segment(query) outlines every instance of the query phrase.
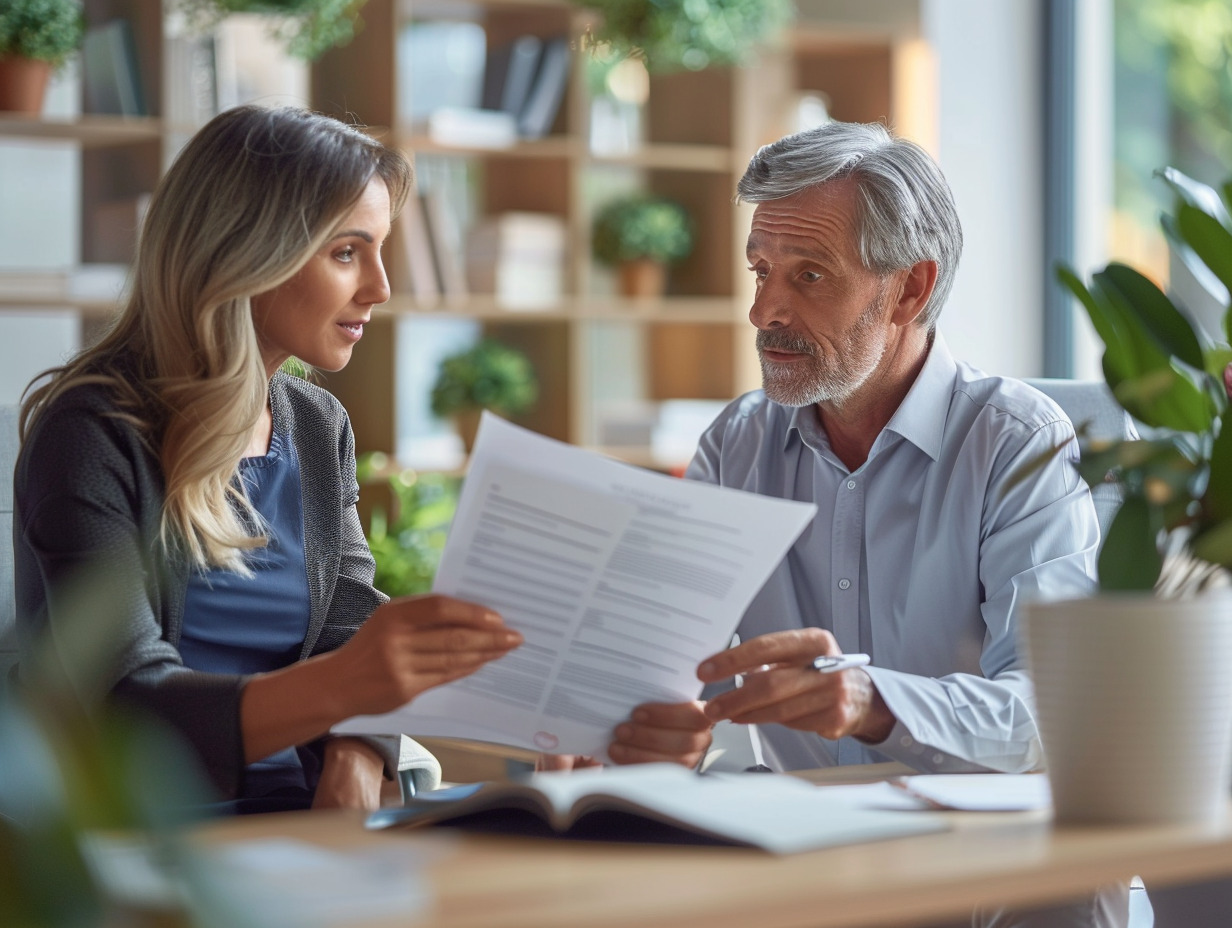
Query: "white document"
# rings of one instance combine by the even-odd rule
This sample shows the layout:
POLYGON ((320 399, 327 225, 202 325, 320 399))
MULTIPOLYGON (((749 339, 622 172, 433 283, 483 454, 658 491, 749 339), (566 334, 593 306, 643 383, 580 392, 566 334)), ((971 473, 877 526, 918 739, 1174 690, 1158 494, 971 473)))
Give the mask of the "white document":
POLYGON ((896 778, 895 786, 924 801, 934 808, 965 811, 1020 811, 1046 809, 1052 803, 1048 778, 1042 774, 1027 774, 983 773, 977 774, 915 775, 896 778))
POLYGON ((350 718, 333 730, 346 733, 432 735, 490 741, 535 750, 605 757, 613 728, 644 702, 688 702, 701 693, 695 670, 702 659, 726 647, 750 602, 816 512, 814 506, 663 476, 539 436, 485 413, 456 515, 434 584, 435 591, 493 607, 526 638, 522 647, 464 679, 433 689, 393 714, 350 718))

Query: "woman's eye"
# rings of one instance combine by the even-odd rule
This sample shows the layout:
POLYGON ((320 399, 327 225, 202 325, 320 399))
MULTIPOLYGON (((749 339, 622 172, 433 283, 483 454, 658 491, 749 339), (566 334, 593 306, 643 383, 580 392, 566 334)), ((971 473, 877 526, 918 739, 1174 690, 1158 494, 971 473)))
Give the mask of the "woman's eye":
POLYGON ((355 249, 349 246, 348 246, 336 253, 336 257, 340 260, 345 261, 349 261, 353 259, 355 255, 355 249))

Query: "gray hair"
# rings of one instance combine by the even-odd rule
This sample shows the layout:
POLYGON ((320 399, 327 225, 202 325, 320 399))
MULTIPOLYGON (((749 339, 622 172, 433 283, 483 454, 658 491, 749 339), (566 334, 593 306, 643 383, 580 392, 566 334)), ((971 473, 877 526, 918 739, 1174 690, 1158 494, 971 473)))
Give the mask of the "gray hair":
POLYGON ((919 317, 920 324, 932 329, 950 291, 962 250, 962 231, 949 186, 936 163, 918 144, 894 136, 881 124, 832 122, 791 135, 763 147, 754 155, 737 186, 738 201, 753 203, 783 198, 831 181, 852 177, 860 190, 857 209, 857 246, 865 268, 884 275, 928 259, 937 263, 938 275, 934 290, 919 317))

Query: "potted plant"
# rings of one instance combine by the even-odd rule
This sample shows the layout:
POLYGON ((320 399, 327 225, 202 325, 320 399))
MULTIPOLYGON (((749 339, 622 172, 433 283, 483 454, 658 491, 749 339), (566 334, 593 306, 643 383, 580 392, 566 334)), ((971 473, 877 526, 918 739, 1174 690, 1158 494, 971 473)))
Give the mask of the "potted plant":
POLYGON ((492 339, 483 339, 468 349, 446 357, 441 361, 431 395, 431 411, 438 417, 453 417, 468 454, 472 448, 481 412, 485 409, 504 416, 515 415, 532 407, 538 398, 538 385, 532 365, 524 354, 492 339))
POLYGON ((60 68, 80 46, 85 28, 81 6, 74 0, 7 0, 0 8, 0 110, 13 111, 36 115, 41 112, 47 84, 52 72, 60 68))
MULTIPOLYGON (((1146 821, 1208 821, 1226 809, 1232 741, 1232 601, 1224 590, 1232 560, 1232 433, 1226 373, 1232 354, 1227 344, 1213 342, 1170 297, 1144 275, 1122 264, 1110 264, 1085 286, 1071 270, 1059 269, 1059 279, 1082 303, 1105 347, 1102 371, 1117 401, 1144 427, 1145 437, 1093 447, 1085 454, 1079 470, 1089 483, 1116 482, 1124 500, 1109 528, 1098 559, 1100 597, 1028 607, 1025 622, 1027 649, 1036 688, 1039 722, 1059 820, 1146 821)), ((1162 217, 1163 228, 1177 254, 1226 306, 1232 289, 1232 220, 1219 194, 1170 168, 1161 173, 1178 199, 1175 214, 1162 217)), ((1232 334, 1232 305, 1223 319, 1224 338, 1232 334)))
POLYGON ((444 546, 448 529, 456 510, 459 480, 448 474, 421 474, 411 470, 393 468, 388 455, 380 452, 371 452, 360 457, 357 463, 357 475, 361 484, 388 489, 391 506, 373 505, 366 535, 368 544, 377 564, 373 585, 391 598, 429 592, 444 546))
POLYGON ((666 290, 666 264, 686 258, 691 252, 693 244, 692 226, 688 214, 680 204, 668 199, 639 194, 612 201, 599 211, 594 221, 592 246, 595 257, 602 262, 618 267, 620 274, 620 287, 622 295, 637 297, 658 297, 666 290))
POLYGON ((684 69, 696 71, 712 66, 742 64, 758 42, 771 35, 791 19, 793 8, 790 0, 577 0, 580 4, 601 14, 602 20, 596 32, 596 40, 610 44, 619 55, 641 55, 652 72, 667 72, 684 69))
POLYGON ((253 13, 269 17, 274 35, 285 43, 289 55, 310 61, 315 60, 332 48, 347 44, 363 24, 358 13, 367 0, 174 0, 193 28, 200 31, 207 31, 228 15, 235 13, 253 13))

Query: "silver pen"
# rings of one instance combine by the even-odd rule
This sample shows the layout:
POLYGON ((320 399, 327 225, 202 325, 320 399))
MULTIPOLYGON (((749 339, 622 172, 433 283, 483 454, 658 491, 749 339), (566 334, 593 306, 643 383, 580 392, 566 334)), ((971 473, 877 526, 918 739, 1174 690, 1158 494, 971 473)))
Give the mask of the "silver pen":
POLYGON ((812 669, 822 673, 831 673, 866 665, 870 664, 870 655, 862 653, 849 653, 829 656, 821 656, 814 659, 811 665, 812 669))

